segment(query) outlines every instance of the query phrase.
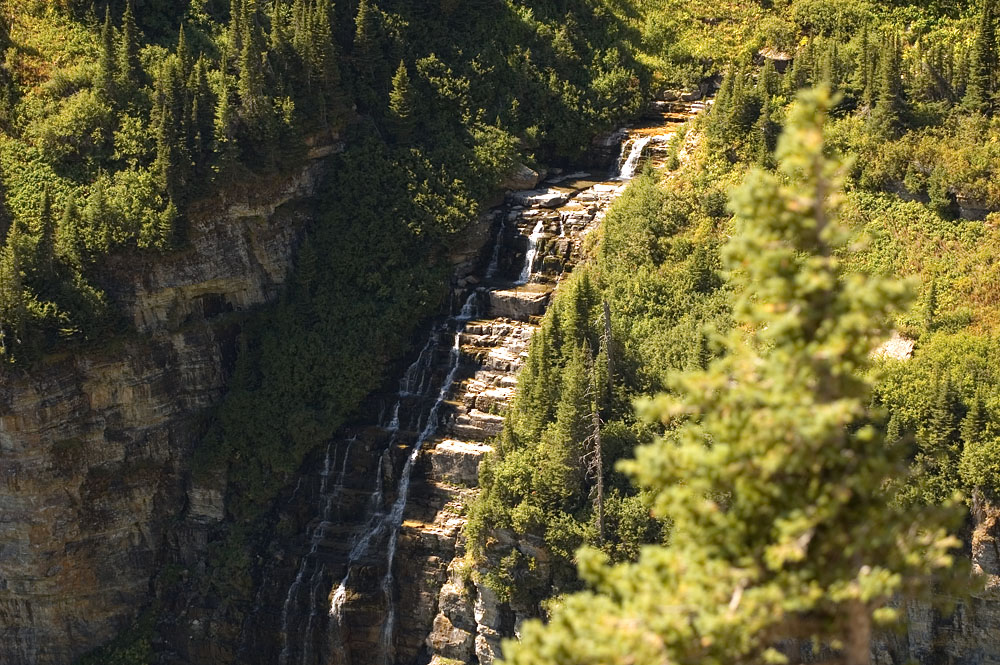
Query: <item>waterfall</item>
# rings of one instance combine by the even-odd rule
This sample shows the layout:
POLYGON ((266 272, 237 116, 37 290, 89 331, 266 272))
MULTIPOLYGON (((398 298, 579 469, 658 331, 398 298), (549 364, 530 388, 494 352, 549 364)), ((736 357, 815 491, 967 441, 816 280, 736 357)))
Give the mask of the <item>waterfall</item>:
POLYGON ((651 140, 651 136, 640 136, 634 140, 628 157, 622 165, 617 180, 626 181, 633 178, 637 168, 643 151, 646 146, 651 140))
MULTIPOLYGON (((331 523, 334 500, 342 494, 348 461, 350 456, 351 446, 355 439, 347 440, 343 459, 333 489, 329 489, 329 484, 333 462, 332 452, 334 448, 333 444, 328 445, 321 477, 320 494, 323 498, 323 506, 318 523, 313 527, 309 536, 311 543, 309 552, 302 558, 295 578, 289 589, 283 606, 281 619, 284 642, 279 658, 280 665, 287 665, 291 650, 290 633, 290 610, 297 600, 308 570, 315 562, 318 549, 323 539, 324 531, 331 523)), ((317 577, 321 577, 322 566, 317 566, 310 579, 311 586, 315 586, 317 577)), ((311 603, 310 623, 315 613, 315 604, 311 603)), ((310 634, 307 627, 306 635, 310 634)))
POLYGON ((415 362, 409 366, 400 382, 399 396, 406 396, 422 394, 426 388, 424 384, 428 378, 428 371, 433 358, 433 352, 438 340, 436 334, 431 334, 415 362))
POLYGON ((468 321, 474 318, 478 313, 478 301, 480 293, 479 289, 476 289, 469 295, 458 316, 456 317, 458 321, 468 321))
POLYGON ((540 240, 544 230, 544 220, 540 219, 537 223, 532 233, 529 237, 528 248, 525 259, 517 284, 522 285, 527 284, 530 279, 533 270, 533 266, 537 253, 538 241, 540 240))
POLYGON ((503 243, 503 238, 505 234, 507 221, 505 214, 501 219, 501 223, 494 245, 492 256, 485 275, 486 279, 490 279, 494 278, 498 269, 500 254, 503 243))
MULTIPOLYGON (((404 579, 403 570, 411 570, 404 558, 410 550, 402 525, 413 493, 422 495, 419 459, 423 448, 438 435, 453 435, 443 422, 462 363, 462 343, 479 345, 482 327, 467 323, 481 316, 487 292, 529 283, 540 259, 542 239, 549 227, 555 233, 556 212, 539 204, 503 210, 485 274, 490 286, 473 287, 463 300, 453 301, 450 316, 442 316, 431 327, 417 356, 399 378, 398 386, 377 397, 377 427, 359 427, 361 446, 346 440, 327 447, 325 459, 299 482, 303 494, 318 486, 315 515, 304 532, 298 569, 280 568, 282 587, 274 592, 284 599, 279 622, 264 612, 256 625, 275 624, 263 632, 280 627, 283 643, 277 665, 352 665, 353 661, 389 665, 404 656, 395 649, 410 649, 409 640, 396 635, 408 630, 410 608, 403 603, 416 581, 404 579), (504 240, 517 230, 527 235, 525 224, 532 226, 517 282, 497 277, 501 265, 506 266, 504 240), (366 467, 364 477, 347 476, 366 467), (401 576, 395 577, 398 553, 401 576)), ((661 138, 645 136, 624 141, 617 182, 568 185, 571 200, 586 192, 570 210, 558 213, 559 238, 577 239, 580 227, 599 222, 611 201, 625 189, 622 182, 634 177, 644 148, 661 138)), ((418 502, 411 516, 421 520, 427 506, 418 502)), ((247 641, 249 649, 269 638, 247 641)))
MULTIPOLYGON (((377 490, 378 500, 372 503, 374 514, 363 536, 356 542, 349 555, 347 572, 331 597, 329 614, 335 623, 338 633, 343 617, 343 605, 345 601, 353 567, 368 551, 373 538, 387 532, 389 536, 386 555, 386 570, 381 586, 387 602, 387 611, 381 634, 382 662, 386 665, 391 661, 392 642, 395 624, 395 605, 392 591, 394 582, 393 569, 399 534, 408 497, 412 470, 424 443, 436 433, 439 422, 439 413, 450 392, 460 365, 461 355, 461 336, 465 324, 459 320, 454 333, 454 339, 450 355, 449 370, 442 383, 435 401, 430 409, 424 428, 410 450, 399 479, 396 499, 388 513, 378 513, 378 506, 381 502, 382 472, 379 473, 377 490)), ((383 455, 383 460, 388 464, 387 451, 383 455)))

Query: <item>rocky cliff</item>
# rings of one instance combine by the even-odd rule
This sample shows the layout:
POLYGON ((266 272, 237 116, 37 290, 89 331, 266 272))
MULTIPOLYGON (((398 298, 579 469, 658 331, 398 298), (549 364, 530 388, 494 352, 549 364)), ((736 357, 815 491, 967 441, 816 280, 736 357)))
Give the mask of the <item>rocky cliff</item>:
POLYGON ((150 583, 167 530, 184 509, 206 520, 222 518, 222 489, 190 486, 190 457, 199 435, 199 416, 222 396, 233 364, 241 312, 274 299, 286 278, 302 229, 309 221, 308 201, 323 171, 322 158, 338 148, 335 142, 315 147, 302 170, 196 206, 189 219, 189 242, 184 248, 146 264, 146 259, 112 259, 104 269, 108 293, 141 333, 100 347, 48 358, 28 372, 5 376, 0 389, 0 662, 12 665, 63 665, 108 639, 130 622, 149 596, 150 583))

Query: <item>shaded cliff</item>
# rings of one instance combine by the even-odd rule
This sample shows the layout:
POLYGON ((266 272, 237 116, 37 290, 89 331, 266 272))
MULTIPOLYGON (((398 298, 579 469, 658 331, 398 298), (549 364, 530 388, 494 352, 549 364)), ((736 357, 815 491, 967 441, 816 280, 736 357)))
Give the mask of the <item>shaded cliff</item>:
MULTIPOLYGON (((241 313, 274 299, 284 283, 302 232, 313 215, 307 203, 323 173, 323 162, 315 158, 297 173, 249 188, 223 202, 209 201, 191 216, 190 243, 183 249, 150 264, 122 257, 111 260, 105 270, 115 287, 114 297, 142 334, 102 347, 49 357, 27 372, 8 373, 0 387, 0 449, 2 464, 0 551, 0 620, 3 627, 3 661, 12 664, 63 664, 108 639, 129 623, 147 600, 166 534, 185 507, 221 514, 221 506, 205 507, 206 494, 191 491, 190 478, 192 452, 204 429, 199 417, 222 397, 236 359, 241 313)), ((318 158, 336 148, 332 143, 313 155, 318 158)))

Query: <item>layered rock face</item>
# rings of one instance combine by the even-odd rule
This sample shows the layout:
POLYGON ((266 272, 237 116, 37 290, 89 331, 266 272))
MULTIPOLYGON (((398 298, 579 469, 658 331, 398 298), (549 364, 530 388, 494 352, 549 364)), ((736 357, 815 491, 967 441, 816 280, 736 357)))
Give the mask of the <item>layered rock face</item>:
MULTIPOLYGON (((148 598, 150 582, 167 529, 187 504, 194 518, 210 521, 222 518, 222 487, 189 487, 190 456, 199 434, 198 415, 220 400, 236 356, 237 317, 226 315, 273 300, 284 281, 308 213, 304 205, 322 173, 322 162, 312 158, 301 172, 270 183, 270 189, 209 203, 191 215, 188 246, 150 264, 138 260, 112 259, 106 267, 109 296, 125 310, 142 335, 131 340, 44 361, 28 373, 5 376, 0 389, 0 662, 12 665, 64 665, 124 629, 148 598)), ((319 158, 337 148, 333 144, 317 148, 311 156, 319 158)))

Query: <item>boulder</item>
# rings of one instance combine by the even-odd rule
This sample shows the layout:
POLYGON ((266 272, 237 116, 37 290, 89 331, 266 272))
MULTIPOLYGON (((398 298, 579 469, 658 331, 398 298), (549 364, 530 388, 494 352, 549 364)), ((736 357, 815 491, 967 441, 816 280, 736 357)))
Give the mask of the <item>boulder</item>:
POLYGON ((521 163, 517 163, 511 171, 507 175, 501 185, 502 189, 515 191, 526 190, 532 190, 537 186, 541 178, 540 174, 532 169, 521 163))

